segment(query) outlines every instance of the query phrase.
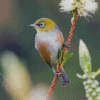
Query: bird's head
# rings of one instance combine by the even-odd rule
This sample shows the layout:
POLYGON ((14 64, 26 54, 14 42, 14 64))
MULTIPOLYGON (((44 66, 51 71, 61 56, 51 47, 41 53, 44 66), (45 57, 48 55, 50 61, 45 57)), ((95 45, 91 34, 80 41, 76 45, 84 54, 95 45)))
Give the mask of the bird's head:
POLYGON ((54 30, 56 25, 51 19, 46 18, 42 18, 38 20, 33 24, 27 25, 29 26, 33 26, 37 31, 37 33, 46 32, 47 31, 54 30))

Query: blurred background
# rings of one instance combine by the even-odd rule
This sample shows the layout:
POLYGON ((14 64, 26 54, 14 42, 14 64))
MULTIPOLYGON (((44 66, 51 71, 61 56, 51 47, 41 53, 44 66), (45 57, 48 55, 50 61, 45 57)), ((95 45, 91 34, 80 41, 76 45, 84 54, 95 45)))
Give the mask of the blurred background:
MULTIPOLYGON (((72 13, 63 13, 59 12, 59 8, 61 8, 57 5, 59 4, 60 0, 7 0, 0 0, 0 100, 45 100, 46 95, 54 75, 51 68, 46 65, 45 63, 39 55, 37 51, 38 50, 35 50, 34 42, 36 31, 36 30, 31 27, 28 27, 28 25, 33 23, 38 19, 42 17, 46 17, 51 19, 58 25, 64 36, 65 40, 67 40, 68 34, 70 29, 72 13)), ((63 87, 59 78, 54 89, 52 93, 51 100, 85 100, 85 93, 83 85, 83 80, 80 79, 76 77, 76 73, 83 74, 83 72, 80 66, 79 65, 79 56, 78 52, 79 44, 79 40, 82 39, 85 43, 89 49, 92 60, 92 71, 97 71, 100 67, 100 12, 99 14, 100 10, 99 8, 98 10, 93 17, 87 18, 91 21, 89 23, 85 18, 81 17, 82 18, 78 17, 78 20, 76 24, 76 28, 74 32, 73 38, 71 42, 71 48, 69 48, 69 52, 74 54, 72 58, 68 60, 66 64, 64 66, 65 71, 67 74, 71 82, 71 84, 69 84, 65 87, 63 87)), ((100 83, 100 76, 97 76, 97 79, 100 83)), ((100 3, 100 0, 95 0, 99 3, 100 3)))

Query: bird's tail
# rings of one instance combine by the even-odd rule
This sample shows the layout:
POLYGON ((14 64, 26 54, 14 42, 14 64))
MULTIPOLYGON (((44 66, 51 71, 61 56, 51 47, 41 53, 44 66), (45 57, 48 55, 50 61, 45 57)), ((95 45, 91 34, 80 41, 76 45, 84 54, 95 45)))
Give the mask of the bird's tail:
POLYGON ((70 83, 70 81, 67 76, 62 66, 61 70, 62 76, 61 77, 61 81, 63 85, 64 87, 65 85, 70 83))

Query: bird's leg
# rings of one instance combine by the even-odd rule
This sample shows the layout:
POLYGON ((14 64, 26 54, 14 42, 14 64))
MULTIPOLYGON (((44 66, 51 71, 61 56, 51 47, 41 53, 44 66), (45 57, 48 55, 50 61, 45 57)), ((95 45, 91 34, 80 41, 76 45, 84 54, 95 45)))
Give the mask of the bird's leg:
POLYGON ((52 69, 54 74, 57 76, 61 77, 62 75, 63 74, 59 71, 55 70, 53 64, 52 65, 52 69))
POLYGON ((69 43, 65 42, 63 43, 63 47, 69 47, 67 48, 71 47, 69 43))

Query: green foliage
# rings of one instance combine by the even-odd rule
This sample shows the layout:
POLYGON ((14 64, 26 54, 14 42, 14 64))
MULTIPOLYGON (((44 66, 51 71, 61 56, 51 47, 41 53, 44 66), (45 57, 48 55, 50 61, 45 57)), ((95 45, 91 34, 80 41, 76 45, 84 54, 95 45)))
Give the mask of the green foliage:
POLYGON ((75 12, 77 10, 74 10, 72 12, 74 18, 75 12))
POLYGON ((63 60, 62 65, 63 66, 67 61, 69 59, 73 56, 73 53, 69 53, 71 54, 67 55, 65 59, 63 60))
POLYGON ((61 62, 63 58, 63 48, 64 50, 63 46, 60 50, 59 48, 58 55, 58 65, 62 63, 61 62))
POLYGON ((88 100, 100 100, 100 90, 99 83, 96 79, 95 81, 96 73, 97 72, 91 72, 92 68, 91 67, 91 58, 87 47, 83 41, 81 40, 80 39, 79 52, 79 57, 80 65, 84 73, 85 74, 81 75, 77 73, 77 77, 81 79, 85 79, 85 81, 83 81, 83 83, 86 93, 86 98, 88 98, 88 100))
POLYGON ((77 7, 76 9, 72 11, 73 17, 75 16, 75 12, 77 11, 77 7))
POLYGON ((87 62, 85 66, 83 67, 86 67, 88 69, 87 72, 88 73, 92 72, 91 71, 91 66, 90 62, 87 62))
POLYGON ((67 61, 69 59, 73 56, 73 53, 69 54, 68 53, 68 49, 64 54, 63 50, 64 48, 62 46, 61 50, 58 51, 58 61, 57 65, 61 64, 62 67, 67 61))
POLYGON ((79 57, 80 65, 82 69, 84 72, 85 73, 91 73, 92 66, 91 65, 91 58, 87 47, 83 41, 81 40, 80 39, 79 52, 79 57))
POLYGON ((64 57, 66 57, 68 53, 68 49, 64 54, 64 57))

